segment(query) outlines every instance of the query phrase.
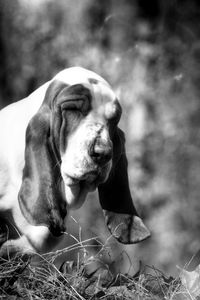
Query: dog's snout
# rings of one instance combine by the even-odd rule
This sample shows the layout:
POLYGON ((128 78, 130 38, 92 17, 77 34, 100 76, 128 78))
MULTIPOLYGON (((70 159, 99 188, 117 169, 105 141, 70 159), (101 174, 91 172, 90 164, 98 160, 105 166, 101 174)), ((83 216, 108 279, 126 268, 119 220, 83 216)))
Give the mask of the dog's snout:
POLYGON ((89 150, 89 154, 93 161, 97 163, 102 165, 105 164, 111 160, 112 156, 112 142, 110 141, 106 141, 106 142, 100 139, 96 139, 94 143, 91 146, 89 150))

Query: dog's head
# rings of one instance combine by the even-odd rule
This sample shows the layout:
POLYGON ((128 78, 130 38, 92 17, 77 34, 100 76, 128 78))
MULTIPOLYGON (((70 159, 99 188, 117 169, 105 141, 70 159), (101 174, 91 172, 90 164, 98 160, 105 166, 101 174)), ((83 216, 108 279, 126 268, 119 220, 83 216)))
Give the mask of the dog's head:
POLYGON ((58 235, 64 230, 64 219, 68 208, 77 208, 81 206, 89 192, 98 188, 100 201, 108 227, 113 235, 120 241, 124 243, 131 243, 138 242, 148 237, 149 233, 137 213, 132 201, 129 188, 127 170, 127 161, 125 153, 125 140, 123 132, 117 127, 121 116, 121 107, 114 92, 105 80, 93 72, 80 68, 69 68, 57 74, 49 84, 42 104, 39 110, 29 123, 26 134, 25 164, 21 189, 19 195, 19 201, 22 211, 28 220, 35 225, 44 224, 48 226, 53 234, 58 235))

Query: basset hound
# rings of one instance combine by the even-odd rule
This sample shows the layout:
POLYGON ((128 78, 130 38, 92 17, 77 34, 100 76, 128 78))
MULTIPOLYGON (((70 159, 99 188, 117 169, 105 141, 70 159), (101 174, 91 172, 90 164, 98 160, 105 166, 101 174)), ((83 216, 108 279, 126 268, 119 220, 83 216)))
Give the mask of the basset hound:
POLYGON ((108 83, 101 77, 95 73, 80 67, 72 67, 59 72, 54 78, 43 85, 26 98, 10 105, 0 111, 0 240, 1 244, 0 255, 14 251, 43 253, 51 250, 65 231, 65 220, 68 210, 79 208, 85 200, 89 192, 98 189, 100 203, 105 217, 105 221, 111 233, 119 242, 127 244, 140 242, 150 236, 149 232, 134 207, 129 188, 127 169, 127 160, 125 152, 125 136, 118 126, 122 110, 115 94, 108 83))

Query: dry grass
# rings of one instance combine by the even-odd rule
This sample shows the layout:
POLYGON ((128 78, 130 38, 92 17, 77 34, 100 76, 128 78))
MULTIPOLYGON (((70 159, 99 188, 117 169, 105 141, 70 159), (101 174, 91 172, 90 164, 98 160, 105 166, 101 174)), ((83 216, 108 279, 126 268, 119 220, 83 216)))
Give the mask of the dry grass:
POLYGON ((43 255, 35 255, 31 257, 26 255, 19 254, 14 258, 8 260, 0 259, 0 299, 28 299, 32 300, 45 299, 83 299, 120 299, 145 300, 150 299, 155 300, 159 299, 174 300, 183 300, 187 299, 194 300, 189 293, 181 284, 179 278, 167 277, 160 271, 154 268, 140 265, 138 272, 133 276, 126 274, 121 274, 113 275, 110 270, 109 266, 99 258, 106 249, 105 245, 100 245, 99 252, 94 256, 89 256, 88 248, 91 247, 91 243, 92 239, 81 242, 77 241, 75 244, 61 250, 43 255), (67 253, 78 249, 78 257, 76 263, 72 261, 64 261, 61 266, 57 266, 56 260, 67 253))

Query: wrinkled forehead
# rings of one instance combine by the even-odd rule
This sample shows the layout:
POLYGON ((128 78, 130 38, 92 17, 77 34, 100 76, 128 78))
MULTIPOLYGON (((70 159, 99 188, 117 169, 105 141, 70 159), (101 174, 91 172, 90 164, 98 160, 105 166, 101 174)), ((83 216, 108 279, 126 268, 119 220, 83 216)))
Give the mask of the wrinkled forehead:
POLYGON ((96 106, 104 105, 108 102, 116 102, 116 96, 109 84, 102 77, 95 73, 86 69, 78 67, 74 67, 72 68, 66 69, 57 74, 53 79, 57 80, 71 86, 78 84, 80 84, 84 87, 89 90, 93 99, 95 100, 93 104, 93 109, 96 106))

